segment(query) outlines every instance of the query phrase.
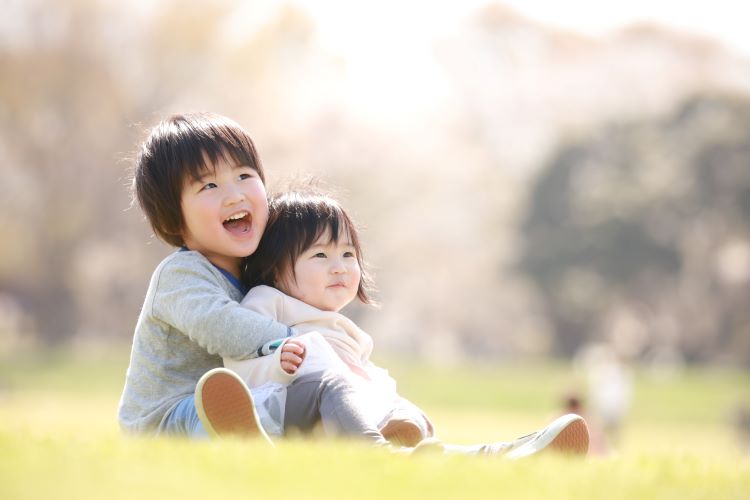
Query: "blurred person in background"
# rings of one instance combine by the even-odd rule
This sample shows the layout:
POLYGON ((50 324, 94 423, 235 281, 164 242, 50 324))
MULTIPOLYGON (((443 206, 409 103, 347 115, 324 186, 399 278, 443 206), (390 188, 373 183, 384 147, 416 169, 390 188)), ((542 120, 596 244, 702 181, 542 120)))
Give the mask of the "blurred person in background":
POLYGON ((587 411, 584 399, 578 391, 572 391, 562 395, 561 414, 578 414, 586 420, 589 433, 589 454, 594 455, 606 455, 608 451, 605 437, 603 434, 597 418, 593 416, 587 411))
POLYGON ((601 424, 607 448, 616 448, 619 443, 622 426, 630 406, 632 391, 631 374, 614 348, 607 344, 593 344, 584 347, 577 356, 576 363, 582 366, 587 379, 588 389, 588 399, 593 415, 601 424))

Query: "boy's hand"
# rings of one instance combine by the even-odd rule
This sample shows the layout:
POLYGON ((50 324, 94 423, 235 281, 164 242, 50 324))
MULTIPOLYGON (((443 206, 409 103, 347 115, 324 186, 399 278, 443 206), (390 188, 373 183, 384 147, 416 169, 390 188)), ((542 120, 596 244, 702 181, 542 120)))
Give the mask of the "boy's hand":
POLYGON ((294 374, 298 369, 305 357, 306 351, 303 343, 296 339, 290 339, 282 345, 280 359, 281 357, 281 366, 284 371, 289 374, 294 374))

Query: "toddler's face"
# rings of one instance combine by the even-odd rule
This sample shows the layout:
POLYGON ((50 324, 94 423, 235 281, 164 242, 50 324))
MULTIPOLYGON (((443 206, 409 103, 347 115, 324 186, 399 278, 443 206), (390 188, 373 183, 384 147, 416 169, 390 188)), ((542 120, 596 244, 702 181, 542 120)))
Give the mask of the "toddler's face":
POLYGON ((185 226, 183 237, 185 244, 189 249, 198 251, 214 264, 238 276, 240 259, 254 253, 257 248, 268 219, 268 208, 265 187, 257 172, 251 166, 237 165, 219 157, 213 169, 206 169, 202 178, 198 180, 188 179, 183 188, 181 200, 181 207, 185 226))
POLYGON ((319 309, 329 311, 339 311, 356 297, 361 277, 361 273, 355 249, 345 234, 340 235, 337 243, 332 240, 327 230, 312 245, 300 255, 294 264, 294 275, 288 272, 278 285, 283 292, 319 309))

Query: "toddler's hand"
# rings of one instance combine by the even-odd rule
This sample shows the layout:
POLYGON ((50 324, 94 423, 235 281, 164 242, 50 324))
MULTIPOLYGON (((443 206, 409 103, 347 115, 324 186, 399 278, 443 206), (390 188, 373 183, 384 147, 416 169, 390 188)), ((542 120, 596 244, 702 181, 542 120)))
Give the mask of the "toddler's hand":
POLYGON ((300 341, 296 339, 290 339, 282 346, 280 358, 281 358, 281 366, 284 371, 289 374, 294 374, 298 369, 305 357, 306 352, 304 344, 300 341))

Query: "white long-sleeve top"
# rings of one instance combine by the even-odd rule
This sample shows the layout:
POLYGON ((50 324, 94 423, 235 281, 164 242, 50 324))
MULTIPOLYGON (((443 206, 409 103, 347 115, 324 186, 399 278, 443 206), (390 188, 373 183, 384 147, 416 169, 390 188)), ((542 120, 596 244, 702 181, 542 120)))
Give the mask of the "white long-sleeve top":
POLYGON ((369 359, 373 346, 372 338, 347 317, 337 312, 323 311, 287 295, 273 287, 259 286, 250 290, 240 304, 263 316, 269 317, 292 328, 296 337, 306 345, 306 357, 295 374, 288 374, 281 367, 280 361, 281 347, 270 355, 252 359, 238 360, 224 357, 224 366, 239 374, 250 387, 258 387, 270 382, 288 385, 298 376, 322 370, 340 370, 353 375, 352 379, 366 391, 372 417, 379 422, 390 413, 399 397, 396 391, 396 381, 389 376, 387 371, 374 365, 369 359))

